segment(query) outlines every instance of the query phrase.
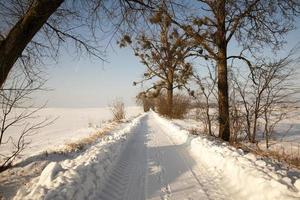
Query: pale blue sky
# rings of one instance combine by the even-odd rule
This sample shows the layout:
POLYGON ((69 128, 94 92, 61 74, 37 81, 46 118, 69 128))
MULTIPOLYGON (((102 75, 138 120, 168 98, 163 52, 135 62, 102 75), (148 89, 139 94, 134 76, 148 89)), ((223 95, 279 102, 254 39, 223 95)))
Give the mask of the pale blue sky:
POLYGON ((37 94, 36 100, 40 103, 44 101, 48 101, 47 106, 50 107, 100 107, 107 106, 111 101, 117 97, 121 97, 126 105, 135 105, 135 100, 134 98, 140 89, 140 86, 133 87, 132 82, 140 77, 143 72, 144 68, 134 56, 130 49, 120 49, 116 48, 113 50, 109 48, 107 54, 107 58, 108 62, 104 62, 96 59, 91 59, 84 57, 77 59, 67 54, 62 56, 59 60, 57 64, 48 65, 46 71, 48 74, 48 80, 45 86, 53 90, 37 94))
MULTIPOLYGON (((107 63, 96 59, 91 60, 83 56, 79 60, 68 54, 63 54, 56 64, 47 65, 45 70, 48 74, 48 80, 45 86, 53 90, 36 94, 34 98, 38 103, 47 102, 47 107, 103 107, 108 105, 115 97, 121 97, 127 106, 135 105, 135 95, 141 90, 141 86, 133 86, 132 82, 139 79, 142 75, 145 68, 133 54, 130 48, 120 49, 115 45, 114 49, 108 48, 107 53, 107 63)), ((300 30, 298 29, 290 33, 287 38, 288 43, 285 50, 289 49, 298 42, 300 42, 300 30)))

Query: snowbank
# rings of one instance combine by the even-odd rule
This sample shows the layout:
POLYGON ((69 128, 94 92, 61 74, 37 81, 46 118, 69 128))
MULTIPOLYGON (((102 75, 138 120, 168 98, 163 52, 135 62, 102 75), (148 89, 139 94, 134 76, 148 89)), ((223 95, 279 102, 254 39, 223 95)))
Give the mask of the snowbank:
MULTIPOLYGON (((19 161, 26 158, 40 153, 46 151, 59 147, 63 147, 65 143, 69 143, 80 139, 86 137, 90 134, 94 132, 100 127, 107 121, 112 119, 112 114, 109 107, 102 108, 44 108, 40 110, 37 114, 36 119, 30 119, 29 123, 36 123, 42 121, 43 119, 56 120, 50 125, 39 129, 37 134, 31 135, 26 137, 26 141, 31 143, 23 150, 21 159, 15 161, 19 161)), ((16 141, 20 133, 24 127, 20 126, 15 126, 10 128, 4 136, 4 140, 7 140, 7 137, 11 137, 16 141)), ((142 107, 133 106, 129 107, 125 107, 126 113, 126 118, 130 118, 139 114, 143 112, 141 108, 142 107)), ((0 152, 5 155, 6 154, 10 154, 14 148, 9 142, 8 144, 0 146, 0 152)), ((16 112, 22 112, 17 110, 16 112)))
POLYGON ((150 111, 150 113, 154 115, 155 119, 161 124, 164 125, 160 128, 164 129, 165 132, 170 133, 170 134, 172 137, 172 141, 173 141, 177 144, 182 144, 186 142, 187 141, 189 137, 189 133, 187 130, 183 130, 173 124, 168 120, 161 117, 156 113, 154 111, 150 111))
POLYGON ((215 169, 215 172, 224 175, 224 183, 230 190, 228 191, 233 191, 230 195, 239 199, 257 200, 262 199, 278 200, 299 199, 300 197, 300 179, 292 180, 287 175, 287 171, 281 169, 277 169, 271 164, 259 159, 254 155, 250 153, 246 154, 241 150, 230 146, 227 143, 208 139, 204 136, 189 136, 188 132, 180 129, 169 121, 159 116, 153 112, 153 114, 158 122, 159 122, 168 130, 167 132, 172 139, 177 144, 190 143, 191 151, 195 160, 201 165, 205 164, 209 169, 215 169))
POLYGON ((105 137, 95 144, 94 144, 85 152, 72 160, 67 160, 60 162, 53 162, 47 165, 47 166, 43 171, 40 176, 32 180, 26 188, 21 188, 13 199, 83 199, 95 199, 106 178, 109 174, 113 164, 117 160, 120 153, 128 140, 129 134, 139 124, 141 119, 146 115, 143 114, 136 118, 127 126, 123 129, 109 135, 105 137))

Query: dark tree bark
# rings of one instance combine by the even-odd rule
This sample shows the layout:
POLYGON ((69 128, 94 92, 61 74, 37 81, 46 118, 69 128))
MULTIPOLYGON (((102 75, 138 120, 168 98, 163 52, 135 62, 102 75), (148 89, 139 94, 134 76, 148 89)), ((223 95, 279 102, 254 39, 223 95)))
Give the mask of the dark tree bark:
MULTIPOLYGON (((172 18, 172 22, 179 26, 185 32, 190 36, 194 38, 194 44, 198 44, 202 49, 199 56, 207 60, 209 59, 214 61, 217 67, 218 81, 219 121, 219 136, 226 141, 230 141, 230 122, 229 109, 228 82, 227 78, 228 74, 227 64, 227 60, 237 58, 247 63, 246 54, 253 54, 258 49, 264 49, 266 45, 276 49, 281 48, 283 35, 293 29, 294 18, 300 14, 300 5, 299 1, 289 0, 264 1, 260 0, 242 1, 210 0, 201 0, 184 7, 182 1, 176 1, 181 7, 174 9, 177 16, 172 18), (227 47, 232 38, 239 43, 240 53, 235 55, 228 55, 227 47), (198 6, 194 6, 197 2, 198 6), (181 18, 185 15, 184 19, 181 18)), ((172 6, 176 5, 174 2, 172 6)))
MULTIPOLYGON (((212 130, 212 126, 211 117, 209 111, 210 110, 209 106, 206 106, 205 110, 207 121, 208 125, 207 123, 208 129, 208 134, 212 136, 213 135, 212 130)), ((209 100, 207 97, 206 101, 206 105, 209 105, 209 100)))
POLYGON ((218 94, 219 98, 218 102, 219 108, 219 137, 228 142, 230 138, 229 113, 229 104, 228 87, 228 83, 227 76, 228 78, 227 61, 227 47, 226 34, 225 19, 226 15, 225 6, 225 1, 220 1, 218 7, 217 23, 218 25, 216 35, 216 43, 218 51, 217 56, 217 62, 218 84, 218 94))
POLYGON ((173 98, 174 82, 174 70, 172 70, 172 67, 170 67, 167 74, 167 98, 168 114, 169 112, 170 116, 172 116, 173 110, 173 98))
POLYGON ((171 116, 172 116, 173 104, 173 84, 171 83, 169 83, 167 87, 167 100, 168 112, 170 115, 171 116))
POLYGON ((218 93, 219 119, 219 137, 226 141, 229 141, 230 137, 229 120, 229 103, 228 90, 227 71, 227 62, 225 61, 221 61, 217 63, 218 71, 218 93))
POLYGON ((0 87, 2 87, 7 77, 13 66, 22 53, 25 48, 35 35, 41 28, 45 24, 48 19, 57 9, 61 5, 64 0, 40 0, 38 1, 34 1, 34 3, 29 9, 23 17, 19 19, 19 20, 10 31, 5 39, 0 42, 0 87))
POLYGON ((43 58, 56 58, 60 51, 62 43, 73 41, 75 47, 78 52, 84 52, 91 56, 102 59, 103 53, 99 47, 100 36, 98 38, 96 31, 101 30, 104 35, 106 31, 102 26, 107 26, 106 21, 110 21, 114 35, 123 23, 127 27, 135 22, 137 15, 143 14, 144 10, 148 9, 152 9, 152 5, 156 5, 156 3, 151 1, 144 2, 139 0, 119 0, 115 1, 93 0, 76 0, 72 1, 58 0, 25 0, 21 1, 11 0, 0 3, 0 14, 2 18, 0 26, 0 89, 2 86, 16 62, 20 61, 20 65, 24 66, 26 73, 30 74, 32 69, 27 66, 33 67, 36 63, 36 59, 43 64, 43 58), (84 34, 80 34, 80 30, 84 30, 84 34))

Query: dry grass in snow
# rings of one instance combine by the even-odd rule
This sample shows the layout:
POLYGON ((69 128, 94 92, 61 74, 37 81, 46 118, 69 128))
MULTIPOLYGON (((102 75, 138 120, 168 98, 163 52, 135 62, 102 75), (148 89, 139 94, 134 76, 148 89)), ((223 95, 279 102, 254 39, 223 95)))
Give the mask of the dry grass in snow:
POLYGON ((52 161, 57 161, 74 158, 79 153, 85 150, 87 147, 106 135, 111 131, 116 128, 120 123, 115 122, 111 122, 106 124, 101 128, 95 132, 85 137, 78 139, 73 142, 67 143, 63 146, 57 149, 49 150, 43 152, 43 153, 32 156, 27 158, 16 164, 16 166, 1 173, 0 176, 0 199, 9 199, 13 197, 18 189, 22 186, 26 185, 30 180, 40 175, 44 168, 52 161))

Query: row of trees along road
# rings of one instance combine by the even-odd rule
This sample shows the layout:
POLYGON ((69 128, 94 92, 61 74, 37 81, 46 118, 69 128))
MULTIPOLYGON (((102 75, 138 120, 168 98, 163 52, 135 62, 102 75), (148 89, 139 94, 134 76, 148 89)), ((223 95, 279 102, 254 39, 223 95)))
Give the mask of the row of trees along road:
POLYGON ((284 35, 294 28, 293 24, 300 11, 300 2, 296 0, 208 0, 193 1, 167 0, 162 1, 150 0, 145 1, 137 0, 118 0, 114 1, 98 0, 80 0, 76 1, 54 0, 29 0, 24 1, 10 0, 0 2, 0 86, 2 91, 6 81, 14 73, 13 68, 19 68, 27 74, 35 75, 34 68, 50 58, 55 59, 60 54, 62 47, 75 46, 79 53, 97 57, 103 60, 103 50, 100 46, 99 40, 106 32, 105 27, 111 27, 110 33, 113 35, 121 29, 123 34, 125 29, 133 34, 138 32, 138 36, 133 39, 124 37, 126 43, 132 45, 137 56, 147 67, 144 80, 154 77, 161 78, 153 87, 159 92, 163 87, 167 90, 170 110, 172 105, 172 94, 174 88, 183 87, 192 75, 193 70, 188 58, 192 56, 211 62, 216 66, 217 76, 217 84, 219 135, 223 140, 230 141, 230 124, 228 74, 228 62, 239 60, 244 62, 252 69, 248 57, 268 46, 275 50, 281 49, 284 35), (230 51, 230 43, 236 43, 238 47, 234 51, 230 51), (152 32, 152 26, 156 27, 156 32, 152 32), (145 29, 149 25, 149 30, 145 29), (150 33, 155 33, 154 37, 150 33))
POLYGON ((42 119, 37 114, 43 106, 33 104, 32 94, 42 90, 46 92, 44 87, 45 77, 42 66, 48 62, 57 61, 62 49, 75 49, 75 55, 83 55, 92 56, 102 60, 104 59, 104 51, 100 46, 99 41, 107 31, 112 34, 117 29, 122 21, 124 24, 129 17, 134 17, 137 11, 141 13, 143 9, 150 8, 151 2, 145 4, 141 1, 135 0, 104 1, 102 0, 76 0, 72 1, 60 0, 10 0, 6 1, 0 1, 0 99, 1 103, 0 110, 0 143, 1 149, 8 149, 0 153, 0 172, 1 172, 11 167, 16 157, 20 156, 22 152, 30 142, 29 137, 34 135, 40 129, 52 123, 54 119, 42 119))
MULTIPOLYGON (((294 29, 293 22, 295 17, 299 16, 300 2, 289 0, 278 0, 274 1, 262 0, 243 1, 209 0, 184 2, 178 1, 162 1, 156 10, 158 14, 153 16, 153 9, 148 17, 150 24, 147 31, 158 30, 154 27, 151 27, 151 24, 162 26, 165 19, 170 20, 174 27, 179 28, 175 31, 181 35, 177 38, 188 38, 179 41, 187 41, 188 45, 183 43, 183 49, 177 49, 183 56, 181 62, 185 62, 185 58, 189 56, 194 56, 213 62, 216 67, 217 72, 218 104, 219 137, 226 141, 230 140, 230 124, 228 76, 228 61, 233 63, 237 60, 243 61, 253 71, 251 62, 248 57, 254 56, 255 52, 259 52, 269 47, 274 51, 280 49, 283 43, 285 34, 294 29), (238 48, 234 49, 238 53, 229 54, 229 43, 237 43, 238 48), (200 48, 191 54, 185 52, 186 49, 195 51, 194 47, 200 48)), ((172 76, 161 77, 161 74, 172 70, 167 52, 171 55, 175 52, 170 48, 165 48, 163 41, 164 30, 160 28, 160 43, 158 46, 156 38, 151 39, 143 34, 137 37, 137 47, 133 47, 135 52, 151 73, 147 72, 144 80, 150 79, 154 76, 158 77, 163 83, 158 82, 154 87, 160 86, 159 89, 172 80, 172 76), (163 69, 159 69, 159 73, 153 73, 152 69, 160 66, 163 65, 163 69), (158 55, 167 55, 162 58, 163 62, 156 58, 152 58, 158 55), (150 63, 147 59, 151 58, 150 63), (160 53, 151 53, 156 51, 160 53), (150 55, 144 52, 150 52, 150 55)), ((123 45, 122 41, 132 42, 130 38, 126 35, 121 42, 121 46, 123 45)), ((170 97, 169 99, 169 108, 173 105, 170 97)), ((173 56, 174 62, 178 61, 177 57, 173 56)), ((171 95, 171 86, 167 91, 171 95)))

